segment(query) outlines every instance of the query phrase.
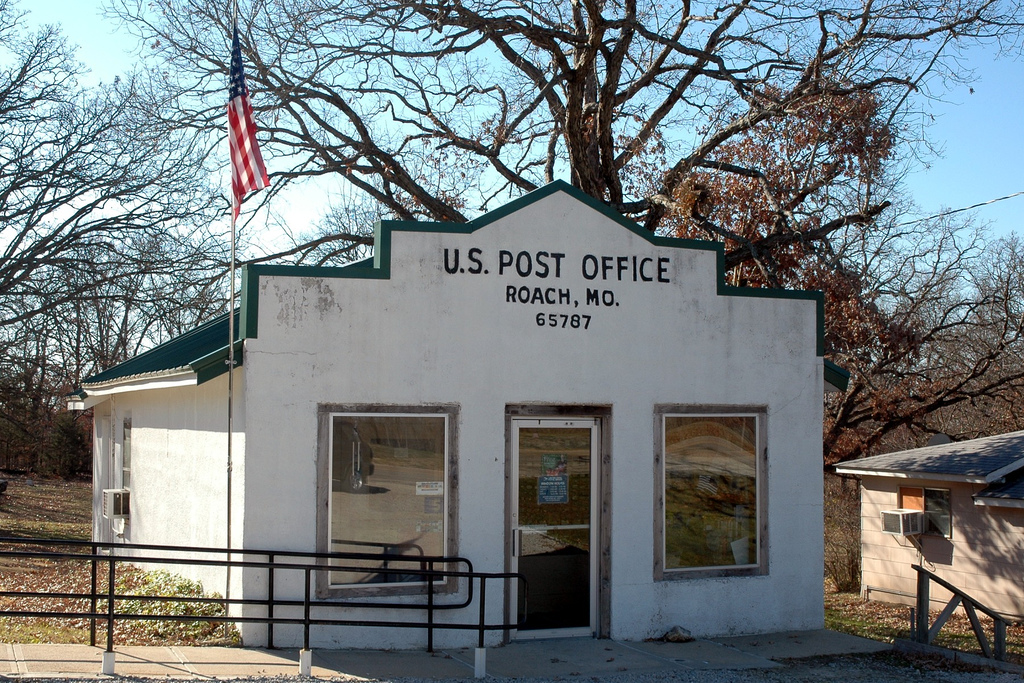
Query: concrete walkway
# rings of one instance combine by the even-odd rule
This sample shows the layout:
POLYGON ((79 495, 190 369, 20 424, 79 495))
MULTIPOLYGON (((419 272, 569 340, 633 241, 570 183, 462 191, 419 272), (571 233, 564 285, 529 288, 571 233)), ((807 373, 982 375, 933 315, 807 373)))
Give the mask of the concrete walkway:
MULTIPOLYGON (((770 668, 782 666, 775 660, 891 650, 891 645, 826 630, 819 630, 695 641, 689 643, 625 642, 584 638, 517 641, 509 645, 486 649, 486 675, 513 678, 599 677, 627 673, 651 673, 677 670, 770 668)), ((217 678, 299 675, 299 653, 295 650, 270 650, 220 647, 130 646, 115 648, 115 676, 190 678, 217 678)), ((356 677, 376 680, 409 677, 442 679, 453 678, 464 679, 474 677, 475 651, 471 649, 438 650, 433 654, 420 651, 313 650, 311 674, 315 677, 356 677)), ((22 678, 43 677, 108 677, 101 674, 103 648, 83 645, 25 645, 0 643, 0 677, 22 678)))

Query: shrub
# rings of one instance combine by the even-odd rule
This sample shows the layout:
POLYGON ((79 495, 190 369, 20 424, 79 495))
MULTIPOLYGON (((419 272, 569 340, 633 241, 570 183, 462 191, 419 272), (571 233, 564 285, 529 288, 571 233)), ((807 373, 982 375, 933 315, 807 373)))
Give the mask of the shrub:
MULTIPOLYGON (((223 621, 177 621, 142 620, 118 622, 118 631, 131 640, 145 642, 170 640, 183 643, 199 643, 224 638, 223 621)), ((119 594, 146 596, 202 597, 220 598, 220 594, 206 594, 201 583, 193 581, 166 571, 129 571, 118 578, 116 588, 119 594)), ((117 611, 134 614, 214 617, 225 616, 225 609, 220 604, 140 600, 118 600, 117 611)), ((228 640, 235 640, 237 636, 231 635, 228 640)))
POLYGON ((860 515, 859 486, 857 480, 826 474, 824 506, 825 542, 824 564, 825 577, 833 582, 839 592, 860 592, 860 515))

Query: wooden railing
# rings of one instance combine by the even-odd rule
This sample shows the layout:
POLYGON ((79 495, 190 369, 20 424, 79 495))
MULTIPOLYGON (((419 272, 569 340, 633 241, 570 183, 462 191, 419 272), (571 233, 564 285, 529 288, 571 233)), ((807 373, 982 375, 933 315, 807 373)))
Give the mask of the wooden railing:
POLYGON ((969 596, 964 592, 921 566, 915 564, 913 568, 917 573, 917 592, 915 612, 912 628, 911 639, 918 643, 928 644, 932 643, 945 623, 957 608, 962 606, 969 619, 978 642, 985 657, 1005 662, 1007 620, 997 613, 969 596), (933 623, 929 626, 930 585, 932 581, 951 593, 952 597, 933 623), (978 616, 979 611, 993 620, 993 641, 991 645, 978 616))

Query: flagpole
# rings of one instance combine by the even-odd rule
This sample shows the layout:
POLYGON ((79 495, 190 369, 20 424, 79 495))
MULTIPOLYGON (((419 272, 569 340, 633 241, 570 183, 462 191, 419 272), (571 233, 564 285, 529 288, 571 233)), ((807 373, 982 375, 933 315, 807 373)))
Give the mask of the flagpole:
POLYGON ((256 138, 252 109, 245 80, 237 26, 238 4, 235 0, 232 27, 231 63, 229 76, 228 121, 228 136, 232 181, 232 213, 230 225, 229 299, 228 306, 228 363, 226 515, 226 557, 227 561, 225 593, 226 607, 230 609, 232 543, 232 483, 233 461, 233 407, 236 331, 235 319, 236 223, 246 194, 269 187, 269 179, 256 138))
MULTIPOLYGON (((232 485, 233 463, 232 441, 233 427, 233 383, 235 364, 234 350, 235 330, 234 319, 235 297, 236 226, 237 213, 233 198, 230 227, 229 285, 228 320, 228 348, 227 433, 226 494, 226 556, 225 599, 230 601, 231 591, 232 508, 232 485)), ((238 0, 233 1, 232 29, 237 32, 238 0)), ((228 127, 229 148, 231 136, 231 126, 229 118, 228 127)), ((225 613, 230 614, 230 602, 226 602, 225 613)))
MULTIPOLYGON (((234 309, 235 303, 236 220, 233 209, 230 227, 229 286, 228 319, 228 360, 227 419, 227 457, 226 480, 226 557, 227 561, 226 572, 225 599, 230 601, 231 587, 232 512, 232 482, 233 460, 232 456, 233 414, 233 383, 235 364, 234 344, 235 338, 234 309)), ((230 603, 226 603, 226 613, 230 612, 230 603)))

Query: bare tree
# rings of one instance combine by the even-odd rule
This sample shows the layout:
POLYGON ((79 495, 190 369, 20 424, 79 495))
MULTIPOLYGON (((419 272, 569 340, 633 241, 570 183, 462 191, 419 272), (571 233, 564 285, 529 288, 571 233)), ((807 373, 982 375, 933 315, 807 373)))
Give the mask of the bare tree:
POLYGON ((218 256, 202 238, 219 208, 219 197, 205 186, 202 154, 195 154, 184 138, 153 130, 136 106, 139 93, 133 80, 85 90, 76 82, 81 70, 56 27, 45 27, 34 34, 27 34, 12 3, 0 0, 0 41, 9 56, 0 75, 0 327, 19 324, 134 273, 156 270, 163 272, 183 265, 165 262, 166 251, 155 252, 149 245, 189 240, 195 247, 186 260, 218 256))
POLYGON ((39 317, 46 329, 40 331, 48 341, 48 354, 62 363, 65 393, 76 388, 81 380, 194 328, 225 310, 226 298, 222 288, 223 268, 180 261, 169 249, 161 249, 158 254, 150 254, 154 260, 162 256, 172 268, 123 273, 93 286, 88 294, 67 302, 39 317))
MULTIPOLYGON (((205 150, 190 146, 190 136, 153 128, 149 119, 158 103, 139 108, 142 80, 130 78, 90 89, 78 84, 83 69, 55 26, 29 33, 14 2, 0 0, 0 327, 0 463, 6 467, 38 467, 44 454, 64 447, 48 444, 64 397, 83 375, 125 359, 168 333, 178 332, 226 303, 219 287, 226 266, 225 241, 210 229, 226 206, 217 192, 206 185, 205 150)), ((67 420, 61 443, 70 444, 79 431, 67 420)))
POLYGON ((871 239, 851 235, 843 253, 844 265, 830 272, 830 282, 820 283, 831 292, 826 304, 830 356, 854 373, 849 390, 827 402, 826 461, 833 462, 886 449, 886 440, 903 433, 902 447, 918 446, 939 430, 960 438, 971 438, 1015 427, 999 409, 1018 401, 1024 386, 1024 253, 1016 238, 988 241, 961 226, 931 222, 878 235, 871 239))
MULTIPOLYGON (((343 178, 393 217, 459 221, 560 176, 655 232, 669 217, 692 211, 688 190, 697 174, 708 171, 740 178, 768 179, 770 170, 752 160, 740 166, 724 148, 758 125, 794 119, 822 102, 868 98, 896 143, 919 136, 907 119, 931 93, 942 93, 944 80, 964 75, 955 51, 978 40, 1001 40, 1011 47, 1018 38, 1022 13, 1020 2, 983 0, 808 3, 752 0, 723 4, 532 0, 269 0, 244 7, 242 19, 248 74, 278 191, 294 180, 330 176, 343 178)), ((142 38, 161 74, 160 89, 175 106, 165 123, 200 136, 217 136, 228 62, 229 7, 213 0, 112 0, 112 11, 142 38)), ((826 241, 830 230, 872 223, 886 203, 865 192, 855 202, 830 200, 828 179, 808 198, 824 218, 805 227, 798 210, 768 181, 760 189, 777 207, 772 233, 736 246, 734 264, 792 244, 826 241)), ((703 214, 703 235, 718 239, 730 229, 703 214)))

